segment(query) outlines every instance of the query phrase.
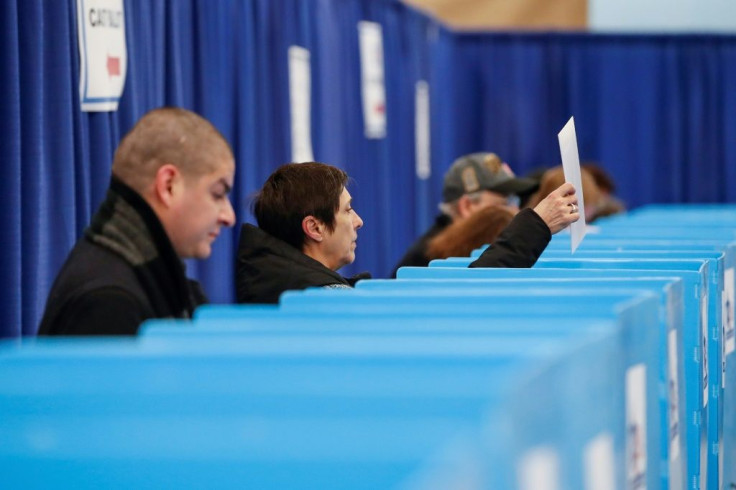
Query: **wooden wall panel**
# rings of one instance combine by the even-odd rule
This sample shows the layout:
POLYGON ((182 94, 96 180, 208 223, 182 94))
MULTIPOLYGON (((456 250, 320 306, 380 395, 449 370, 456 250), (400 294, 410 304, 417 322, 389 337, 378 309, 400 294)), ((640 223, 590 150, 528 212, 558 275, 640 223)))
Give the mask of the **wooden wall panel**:
POLYGON ((456 29, 520 29, 543 30, 551 29, 578 30, 586 30, 588 0, 509 0, 402 0, 406 3, 425 11, 442 22, 456 29))

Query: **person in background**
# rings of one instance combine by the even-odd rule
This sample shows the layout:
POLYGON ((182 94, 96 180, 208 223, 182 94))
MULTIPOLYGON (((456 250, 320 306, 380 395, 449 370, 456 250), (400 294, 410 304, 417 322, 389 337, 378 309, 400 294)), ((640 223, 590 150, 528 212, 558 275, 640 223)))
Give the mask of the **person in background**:
POLYGON ((51 288, 39 330, 39 335, 135 335, 142 321, 153 318, 190 318, 195 307, 207 300, 199 285, 185 276, 184 258, 206 259, 222 227, 234 226, 235 215, 228 196, 233 184, 235 165, 230 147, 223 137, 209 122, 192 112, 178 108, 158 108, 144 115, 123 139, 115 152, 110 185, 105 199, 93 217, 91 223, 68 256, 51 288))
POLYGON ((590 173, 599 189, 601 194, 601 201, 598 205, 595 218, 600 218, 626 212, 626 207, 624 203, 615 196, 615 185, 613 180, 607 172, 599 165, 591 162, 587 162, 582 164, 581 168, 590 173))
MULTIPOLYGON (((586 170, 581 167, 581 178, 582 190, 584 198, 585 214, 586 223, 590 224, 597 218, 597 210, 602 200, 602 195, 591 174, 586 170)), ((564 172, 562 166, 557 166, 547 170, 542 176, 539 188, 529 199, 527 205, 529 207, 534 207, 558 187, 565 182, 564 172)))
POLYGON ((504 229, 508 226, 513 219, 515 214, 505 206, 491 205, 478 211, 466 219, 455 222, 431 239, 427 248, 427 255, 430 260, 452 257, 468 257, 472 251, 484 245, 493 243, 504 229))
MULTIPOLYGON (((340 169, 323 163, 309 162, 287 164, 280 167, 268 178, 254 200, 253 209, 258 225, 244 224, 241 229, 236 268, 237 300, 243 303, 276 303, 283 291, 315 287, 352 288, 357 280, 370 277, 366 272, 350 279, 342 276, 336 271, 355 260, 358 232, 364 223, 353 207, 352 199, 347 189, 348 175, 340 169)), ((483 267, 490 263, 501 267, 510 256, 515 263, 528 256, 526 263, 534 262, 549 242, 552 231, 558 231, 578 219, 574 187, 567 184, 539 206, 540 212, 550 219, 550 226, 534 212, 530 222, 513 220, 496 242, 470 267, 483 267), (520 234, 532 235, 529 240, 515 238, 520 234)))
POLYGON ((445 175, 443 186, 443 201, 440 205, 440 213, 431 228, 416 240, 396 266, 392 275, 396 276, 397 269, 404 266, 426 266, 430 259, 427 253, 427 247, 431 239, 453 223, 466 219, 479 210, 491 205, 501 205, 518 214, 499 237, 494 247, 490 247, 483 267, 531 267, 545 248, 552 234, 559 232, 577 219, 575 189, 570 185, 562 185, 544 201, 536 204, 533 208, 519 212, 519 195, 531 193, 539 184, 531 179, 517 178, 495 153, 474 153, 457 158, 445 175))

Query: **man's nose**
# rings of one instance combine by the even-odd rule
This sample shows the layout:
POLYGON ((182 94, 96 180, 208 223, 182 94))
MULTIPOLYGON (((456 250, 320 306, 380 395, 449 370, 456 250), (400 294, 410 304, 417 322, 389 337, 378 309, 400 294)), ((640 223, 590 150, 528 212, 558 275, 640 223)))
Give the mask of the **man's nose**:
POLYGON ((233 207, 229 199, 226 200, 226 205, 223 207, 220 218, 221 223, 225 226, 230 227, 234 226, 236 217, 233 207))
POLYGON ((355 225, 354 227, 356 230, 361 228, 363 225, 363 221, 356 211, 355 216, 355 225))

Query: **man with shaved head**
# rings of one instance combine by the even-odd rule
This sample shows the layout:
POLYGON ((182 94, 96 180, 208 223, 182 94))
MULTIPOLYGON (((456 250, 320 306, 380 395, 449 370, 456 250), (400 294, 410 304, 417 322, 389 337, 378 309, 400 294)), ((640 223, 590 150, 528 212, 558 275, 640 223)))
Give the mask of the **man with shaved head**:
POLYGON ((198 284, 185 277, 184 258, 207 258, 222 226, 234 226, 235 215, 228 196, 233 183, 235 167, 233 155, 227 142, 209 122, 192 112, 177 108, 160 108, 145 114, 121 142, 115 154, 111 181, 106 198, 63 265, 51 289, 39 331, 39 335, 135 335, 142 321, 152 318, 190 318, 195 307, 206 300, 198 284))

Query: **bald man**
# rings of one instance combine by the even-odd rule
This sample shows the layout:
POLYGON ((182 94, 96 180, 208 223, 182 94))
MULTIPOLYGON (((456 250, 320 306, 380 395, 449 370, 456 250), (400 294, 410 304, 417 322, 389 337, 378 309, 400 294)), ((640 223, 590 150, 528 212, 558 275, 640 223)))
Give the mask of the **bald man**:
POLYGON ((121 142, 114 156, 111 181, 106 198, 64 263, 51 289, 39 331, 39 335, 135 335, 144 320, 154 318, 190 318, 195 307, 207 300, 198 285, 186 277, 182 258, 208 258, 221 228, 235 225, 235 215, 229 199, 235 168, 233 155, 225 139, 209 122, 192 112, 177 108, 160 108, 145 114, 121 142))

